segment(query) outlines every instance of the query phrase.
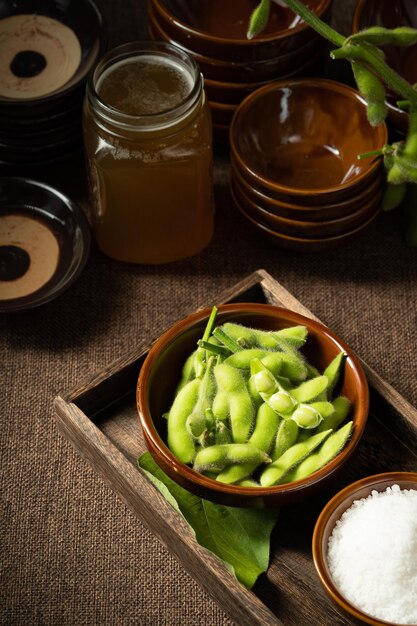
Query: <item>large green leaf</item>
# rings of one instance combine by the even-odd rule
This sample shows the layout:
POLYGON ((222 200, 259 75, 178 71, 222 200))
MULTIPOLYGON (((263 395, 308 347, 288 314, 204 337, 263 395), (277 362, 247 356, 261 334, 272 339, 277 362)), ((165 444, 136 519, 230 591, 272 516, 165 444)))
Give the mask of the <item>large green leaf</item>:
POLYGON ((194 531, 197 542, 220 558, 235 574, 238 580, 250 589, 256 581, 259 575, 267 569, 269 561, 270 547, 270 535, 278 517, 278 509, 247 509, 227 506, 216 504, 192 494, 170 479, 155 462, 148 451, 138 459, 139 468, 143 471, 164 496, 170 504, 180 512, 194 531))

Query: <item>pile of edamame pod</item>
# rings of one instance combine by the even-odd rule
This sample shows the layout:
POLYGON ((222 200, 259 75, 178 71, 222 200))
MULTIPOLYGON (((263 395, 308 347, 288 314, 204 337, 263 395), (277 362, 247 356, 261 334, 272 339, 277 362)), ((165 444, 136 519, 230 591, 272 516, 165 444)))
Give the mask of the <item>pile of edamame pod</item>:
POLYGON ((335 388, 343 373, 346 354, 342 351, 331 361, 322 374, 308 362, 300 350, 307 338, 307 328, 299 325, 275 331, 258 330, 233 323, 215 326, 217 308, 213 307, 206 329, 194 352, 186 360, 173 404, 167 414, 167 442, 172 453, 182 462, 191 466, 197 471, 223 483, 254 487, 267 487, 302 479, 323 467, 343 449, 351 434, 353 421, 345 422, 351 410, 351 401, 343 396, 333 397, 335 388))

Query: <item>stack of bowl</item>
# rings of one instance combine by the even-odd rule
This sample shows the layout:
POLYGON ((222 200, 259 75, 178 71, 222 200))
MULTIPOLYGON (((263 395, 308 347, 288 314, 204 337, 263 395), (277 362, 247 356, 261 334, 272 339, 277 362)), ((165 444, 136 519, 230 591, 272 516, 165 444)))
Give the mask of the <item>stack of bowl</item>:
POLYGON ((247 97, 237 109, 230 128, 231 162, 231 192, 236 205, 242 214, 254 227, 271 241, 287 249, 305 252, 314 252, 330 249, 348 241, 364 231, 378 215, 384 186, 384 177, 381 159, 371 157, 358 159, 358 155, 378 150, 387 142, 387 130, 385 124, 373 129, 367 121, 365 103, 358 92, 343 84, 323 79, 303 79, 277 82, 260 88, 247 97))
POLYGON ((61 161, 82 148, 82 105, 87 74, 104 48, 104 32, 102 15, 92 0, 83 0, 60 3, 31 2, 28 11, 28 3, 22 0, 5 0, 0 6, 0 164, 3 168, 16 171, 25 171, 35 166, 61 161))
MULTIPOLYGON (((327 42, 289 9, 276 3, 272 3, 269 23, 262 34, 250 40, 246 37, 247 27, 251 13, 258 4, 258 0, 212 0, 206 3, 199 0, 148 0, 148 17, 149 33, 152 38, 177 45, 194 57, 205 79, 205 89, 211 106, 213 123, 216 138, 227 140, 230 122, 239 103, 250 93, 259 87, 274 80, 295 76, 321 75, 327 51, 327 42)), ((329 18, 331 0, 306 0, 306 4, 319 16, 325 20, 329 18)))
MULTIPOLYGON (((417 28, 417 2, 393 2, 389 0, 359 0, 356 6, 353 18, 353 33, 374 26, 380 26, 391 29, 404 26, 413 28, 417 28)), ((412 85, 417 83, 417 44, 407 46, 384 45, 383 48, 388 64, 412 85)), ((387 93, 387 100, 389 119, 393 129, 404 135, 408 129, 408 114, 397 106, 397 101, 401 98, 392 93, 387 93)))

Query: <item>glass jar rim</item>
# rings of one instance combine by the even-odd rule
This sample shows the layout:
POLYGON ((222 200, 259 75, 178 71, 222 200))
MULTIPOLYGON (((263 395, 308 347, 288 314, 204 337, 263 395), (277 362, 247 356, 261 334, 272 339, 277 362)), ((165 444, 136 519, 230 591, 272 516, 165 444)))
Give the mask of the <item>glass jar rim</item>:
POLYGON ((199 101, 202 90, 202 76, 194 59, 179 47, 166 42, 146 41, 138 41, 120 45, 107 52, 99 61, 90 73, 87 83, 87 97, 94 105, 100 116, 109 122, 125 128, 139 127, 143 130, 169 126, 179 121, 189 113, 199 101), (174 58, 182 64, 189 73, 193 81, 193 86, 187 95, 176 105, 155 113, 139 114, 126 113, 108 104, 100 96, 96 88, 100 76, 113 65, 123 60, 138 56, 153 55, 157 58, 164 57, 168 59, 174 58))

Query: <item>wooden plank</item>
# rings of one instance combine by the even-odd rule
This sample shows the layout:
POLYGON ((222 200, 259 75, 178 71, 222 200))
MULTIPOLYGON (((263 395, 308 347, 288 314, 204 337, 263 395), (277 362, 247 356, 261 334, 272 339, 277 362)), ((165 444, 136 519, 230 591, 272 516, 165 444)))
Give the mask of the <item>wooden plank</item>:
MULTIPOLYGON (((120 496, 136 515, 164 544, 195 579, 238 624, 285 624, 289 626, 306 626, 311 624, 347 626, 353 622, 338 611, 321 588, 311 557, 311 534, 319 512, 331 495, 349 482, 367 474, 393 470, 415 470, 417 466, 417 411, 375 372, 362 362, 370 383, 371 397, 371 413, 364 435, 352 460, 340 478, 333 483, 329 492, 321 494, 310 502, 283 509, 271 548, 271 562, 267 573, 259 578, 252 592, 247 591, 216 558, 198 545, 184 520, 163 498, 156 489, 137 468, 136 461, 139 455, 146 450, 135 406, 135 391, 138 374, 149 347, 145 345, 123 356, 99 373, 90 377, 63 398, 56 399, 57 418, 60 429, 80 453, 120 496)), ((318 319, 264 270, 259 270, 211 300, 210 304, 232 301, 264 302, 286 307, 312 318, 318 319)))
POLYGON ((282 622, 252 593, 246 590, 217 558, 197 543, 189 526, 140 471, 134 468, 125 457, 85 415, 77 406, 57 397, 54 406, 59 418, 58 423, 61 432, 90 464, 116 492, 143 524, 148 527, 181 563, 188 572, 215 601, 219 602, 227 614, 239 624, 259 626, 282 626, 282 622))

